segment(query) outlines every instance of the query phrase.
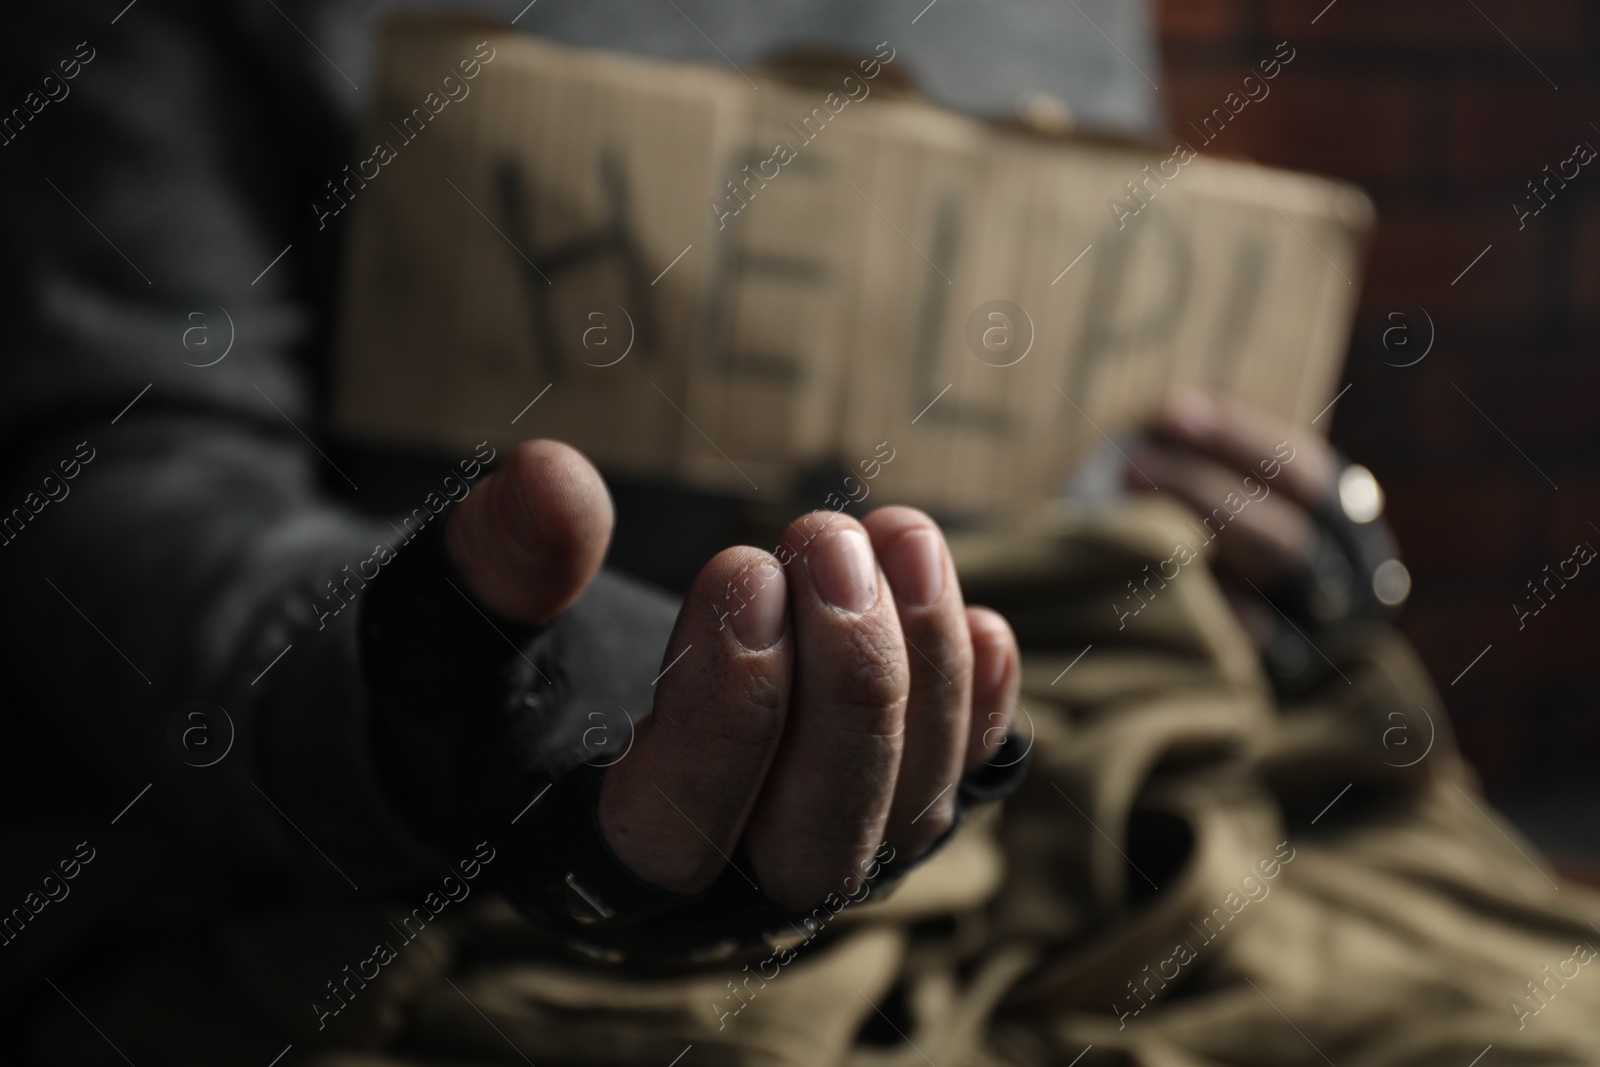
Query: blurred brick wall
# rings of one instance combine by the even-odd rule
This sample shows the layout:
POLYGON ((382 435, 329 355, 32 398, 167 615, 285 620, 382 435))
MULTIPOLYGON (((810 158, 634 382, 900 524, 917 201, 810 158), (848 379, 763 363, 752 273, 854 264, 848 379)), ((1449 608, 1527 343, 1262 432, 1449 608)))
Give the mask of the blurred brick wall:
MULTIPOLYGON (((1589 565, 1519 632, 1512 601, 1532 601, 1525 584, 1568 557, 1581 539, 1599 544, 1600 475, 1600 158, 1588 164, 1520 231, 1512 202, 1531 204, 1526 184, 1570 157, 1579 141, 1600 148, 1600 7, 1569 0, 1416 0, 1162 0, 1158 19, 1165 63, 1158 91, 1175 135, 1214 107, 1283 40, 1296 49, 1296 58, 1217 139, 1209 150, 1352 179, 1370 191, 1380 218, 1345 380, 1354 383, 1337 408, 1333 437, 1340 447, 1375 470, 1389 494, 1389 512, 1416 580, 1405 624, 1445 697, 1464 747, 1499 798, 1600 779, 1600 718, 1594 714, 1600 631, 1600 561, 1589 565), (1375 340, 1388 314, 1410 305, 1431 314, 1438 338, 1426 360, 1405 369, 1384 364, 1375 340), (1455 685, 1451 682, 1489 644, 1493 647, 1455 685), (1489 244, 1493 246, 1458 282, 1452 283, 1489 244)), ((1427 326, 1412 312, 1406 321, 1419 342, 1427 326)))

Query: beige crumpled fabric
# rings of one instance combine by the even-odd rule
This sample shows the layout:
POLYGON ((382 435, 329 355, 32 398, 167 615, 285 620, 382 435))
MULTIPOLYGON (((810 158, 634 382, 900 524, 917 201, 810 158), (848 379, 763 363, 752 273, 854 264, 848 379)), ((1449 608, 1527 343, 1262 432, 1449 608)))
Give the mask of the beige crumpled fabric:
POLYGON ((1453 745, 1439 696, 1400 638, 1380 629, 1337 658, 1339 673, 1312 698, 1289 708, 1275 705, 1250 643, 1208 572, 1197 562, 1149 593, 1137 616, 1124 615, 1128 584, 1194 536, 1177 506, 1152 500, 1085 525, 957 538, 952 546, 969 600, 1001 608, 1020 635, 1025 677, 1018 734, 1034 760, 1027 785, 1003 807, 983 813, 892 897, 846 908, 815 935, 741 970, 640 980, 563 957, 499 901, 482 894, 443 915, 321 1030, 308 1004, 324 980, 392 926, 387 912, 297 908, 236 923, 205 958, 185 960, 190 984, 207 975, 217 1010, 175 1040, 145 981, 115 988, 106 1010, 144 1034, 148 1063, 215 1063, 227 1029, 294 1043, 282 1066, 355 1067, 486 1063, 894 1067, 1302 1065, 1444 1065, 1600 1062, 1600 894, 1560 882, 1524 839, 1487 807, 1453 745))

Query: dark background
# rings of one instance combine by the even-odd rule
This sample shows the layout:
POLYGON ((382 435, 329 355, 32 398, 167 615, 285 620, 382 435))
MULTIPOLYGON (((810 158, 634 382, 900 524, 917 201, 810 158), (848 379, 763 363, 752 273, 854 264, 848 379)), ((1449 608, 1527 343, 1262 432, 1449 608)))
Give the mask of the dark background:
POLYGON ((1264 99, 1227 126, 1210 150, 1351 179, 1372 195, 1380 215, 1345 380, 1353 385, 1335 410, 1333 441, 1379 476, 1415 585, 1403 624, 1439 686, 1464 748, 1494 798, 1542 843, 1558 852, 1600 854, 1600 792, 1595 771, 1600 749, 1594 694, 1600 566, 1586 567, 1520 632, 1512 603, 1531 600, 1525 584, 1568 557, 1579 540, 1599 545, 1600 459, 1595 427, 1600 331, 1600 159, 1586 166, 1520 231, 1512 203, 1531 204, 1526 184, 1570 157, 1580 141, 1599 148, 1600 9, 1570 0, 1520 4, 1507 0, 1338 0, 1324 11, 1326 0, 1162 0, 1158 8, 1164 67, 1158 90, 1174 132, 1205 115, 1284 39, 1299 52, 1264 99), (1423 340, 1417 305, 1431 315, 1438 337, 1426 360, 1404 369, 1385 364, 1375 341, 1386 322, 1407 321, 1423 340), (1490 244, 1492 248, 1456 284, 1451 282, 1490 244), (1489 652, 1452 685, 1481 651, 1489 652), (1386 317, 1409 306, 1407 320, 1386 317))

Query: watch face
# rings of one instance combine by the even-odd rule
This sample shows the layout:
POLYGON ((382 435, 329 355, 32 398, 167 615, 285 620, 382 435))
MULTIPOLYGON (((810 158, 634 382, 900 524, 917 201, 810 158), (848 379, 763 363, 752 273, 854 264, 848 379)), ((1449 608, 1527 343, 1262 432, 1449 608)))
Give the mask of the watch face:
POLYGON ((1371 523, 1382 514, 1384 507, 1384 495, 1375 477, 1368 468, 1359 464, 1351 464, 1342 471, 1338 479, 1337 492, 1342 511, 1350 521, 1359 524, 1371 523))
POLYGON ((1413 583, 1408 569, 1400 560, 1391 558, 1380 564, 1375 570, 1372 577, 1372 585, 1374 594, 1381 603, 1388 607, 1397 607, 1408 599, 1413 583))

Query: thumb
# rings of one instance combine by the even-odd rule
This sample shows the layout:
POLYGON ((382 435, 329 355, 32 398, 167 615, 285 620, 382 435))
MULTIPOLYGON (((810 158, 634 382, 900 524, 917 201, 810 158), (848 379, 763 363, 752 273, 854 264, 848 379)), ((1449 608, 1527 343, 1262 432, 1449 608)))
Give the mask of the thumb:
POLYGON ((520 443, 503 463, 458 504, 450 516, 444 534, 445 550, 479 602, 505 619, 526 624, 544 623, 568 608, 598 572, 606 553, 614 522, 613 504, 600 474, 581 453, 567 445, 548 439, 520 443))

